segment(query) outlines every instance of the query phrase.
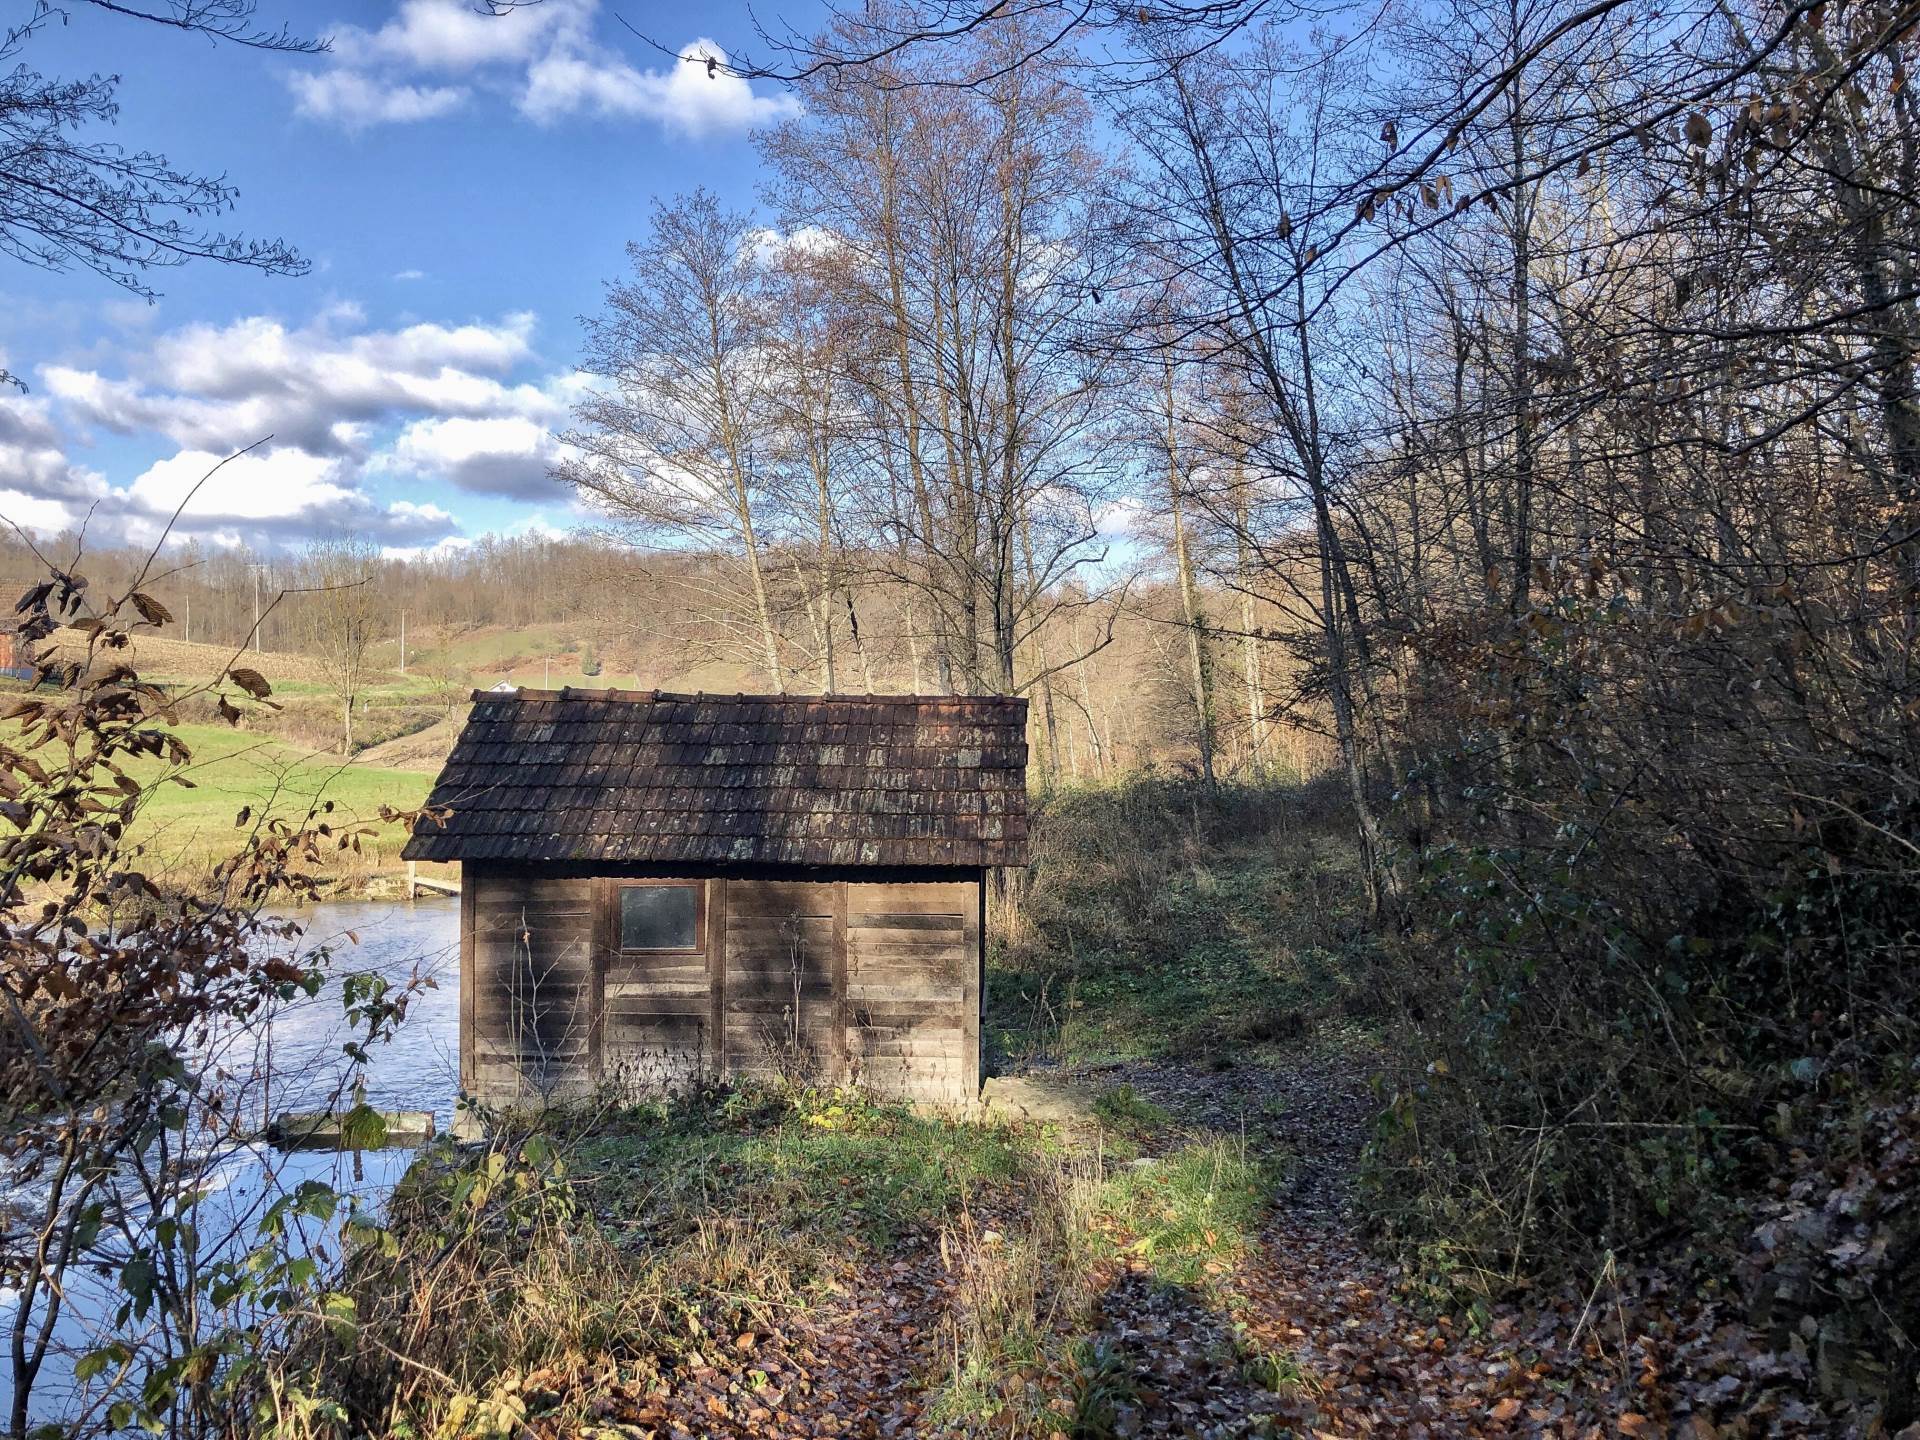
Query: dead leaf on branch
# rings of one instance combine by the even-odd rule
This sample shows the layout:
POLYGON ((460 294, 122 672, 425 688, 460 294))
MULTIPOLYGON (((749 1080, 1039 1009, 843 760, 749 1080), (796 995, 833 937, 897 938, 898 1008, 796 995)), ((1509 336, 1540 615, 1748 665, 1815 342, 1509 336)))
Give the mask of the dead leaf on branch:
POLYGON ((263 700, 272 693, 270 683, 256 670, 245 667, 234 667, 227 672, 227 677, 254 698, 263 700))

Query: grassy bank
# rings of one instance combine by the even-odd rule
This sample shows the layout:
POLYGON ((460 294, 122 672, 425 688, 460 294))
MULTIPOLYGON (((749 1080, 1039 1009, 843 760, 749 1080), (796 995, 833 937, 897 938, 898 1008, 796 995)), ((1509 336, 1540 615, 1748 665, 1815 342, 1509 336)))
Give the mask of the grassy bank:
POLYGON ((331 801, 340 825, 369 824, 374 831, 357 854, 349 850, 331 857, 330 873, 343 884, 362 884, 397 869, 404 828, 378 820, 381 806, 405 810, 422 805, 433 780, 429 774, 373 767, 294 747, 268 737, 215 724, 183 724, 174 731, 193 753, 190 765, 174 768, 152 758, 128 767, 145 788, 133 837, 148 848, 166 874, 187 879, 233 851, 244 833, 235 822, 244 809, 250 826, 272 816, 295 818, 331 801), (150 783, 163 773, 179 773, 191 786, 150 783))
POLYGON ((539 1136, 503 1141, 482 1157, 424 1164, 395 1203, 392 1246, 362 1252, 351 1292, 359 1324, 349 1346, 322 1335, 288 1361, 287 1385, 326 1388, 328 1401, 373 1435, 790 1434, 838 1408, 847 1420, 892 1417, 915 1433, 1101 1436, 1097 1313, 1100 1297, 1130 1275, 1203 1297, 1224 1282, 1251 1246, 1278 1171, 1228 1141, 1154 1128, 1152 1157, 1122 1162, 1063 1144, 1057 1131, 921 1115, 851 1094, 782 1089, 706 1094, 660 1104, 551 1118, 539 1136))
POLYGON ((144 871, 156 880, 190 889, 218 862, 238 850, 250 831, 275 819, 295 821, 311 812, 324 813, 334 829, 369 827, 358 848, 325 852, 317 871, 329 886, 350 892, 376 888, 400 873, 405 827, 379 818, 382 807, 404 812, 423 805, 433 782, 432 772, 379 765, 307 748, 258 731, 213 723, 185 722, 167 728, 192 754, 187 764, 150 756, 128 758, 124 768, 142 790, 129 839, 145 848, 144 871))
MULTIPOLYGON (((143 679, 169 693, 176 721, 167 727, 192 755, 184 766, 169 758, 139 757, 126 763, 129 775, 142 789, 131 839, 146 849, 146 870, 155 880, 190 888, 218 861, 237 851, 249 830, 273 819, 294 819, 331 804, 327 822, 336 828, 370 826, 358 848, 324 854, 319 869, 326 884, 349 892, 376 888, 399 873, 404 829, 379 819, 380 809, 411 810, 424 803, 450 735, 450 706, 444 685, 415 675, 376 674, 356 715, 358 744, 379 747, 350 757, 340 754, 341 717, 321 665, 311 657, 275 652, 245 652, 142 633, 126 654, 143 679), (212 683, 231 663, 259 670, 272 688, 273 706, 251 707, 240 728, 217 719, 212 683), (406 736, 431 736, 435 742, 410 751, 406 736)), ((84 636, 61 630, 52 643, 75 658, 86 653, 84 636)))
POLYGON ((1224 1063, 1257 1062, 1295 1045, 1311 1033, 1350 1026, 1364 1032, 1379 1016, 1378 947, 1368 930, 1352 844, 1330 796, 1296 788, 1205 787, 1196 782, 1150 779, 1115 788, 1060 793, 1037 801, 1034 857, 1025 895, 996 907, 989 989, 989 1039, 1003 1065, 1039 1061, 1082 1067, 1175 1056, 1224 1063))

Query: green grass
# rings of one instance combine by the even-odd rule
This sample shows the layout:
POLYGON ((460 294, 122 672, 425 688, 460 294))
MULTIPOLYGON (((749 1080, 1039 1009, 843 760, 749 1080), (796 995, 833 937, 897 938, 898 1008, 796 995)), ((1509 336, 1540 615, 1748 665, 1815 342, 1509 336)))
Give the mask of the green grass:
POLYGON ((583 654, 583 638, 570 626, 538 625, 515 629, 487 628, 456 636, 441 644, 410 646, 409 659, 416 667, 455 670, 479 676, 511 668, 523 674, 531 668, 537 674, 545 658, 552 658, 556 679, 562 670, 575 673, 583 654))
MULTIPOLYGON (((369 1250, 353 1292, 364 1323, 453 1379, 446 1388, 411 1387, 406 1411, 422 1422, 416 1433, 456 1433, 464 1397, 498 1394, 535 1369, 547 1373, 556 1416, 583 1427, 614 1371, 643 1388, 689 1359, 722 1372, 729 1390, 754 1387, 751 1347, 799 1311, 844 1303, 853 1286, 887 1285, 893 1269, 921 1275, 936 1255, 950 1293, 930 1353, 926 1420, 959 1433, 1106 1436, 1137 1401, 1128 1357, 1115 1341, 1075 1342, 1098 1325, 1097 1294, 1124 1269, 1147 1267, 1161 1284, 1195 1289, 1204 1304, 1225 1304, 1234 1268, 1251 1252, 1271 1195, 1273 1171, 1226 1141, 1195 1142, 1158 1161, 1115 1167, 1090 1154, 1062 1152, 1044 1130, 944 1118, 849 1093, 778 1087, 712 1091, 615 1110, 550 1111, 535 1137, 479 1157, 439 1150, 415 1168, 393 1202, 399 1238, 395 1261, 369 1250)), ((1237 1348, 1226 1362, 1284 1384, 1284 1361, 1237 1348)), ((1112 1099, 1115 1115, 1147 1115, 1140 1102, 1112 1099)), ((909 1303, 902 1318, 929 1320, 909 1303)))
POLYGON ((580 1143, 574 1163, 597 1177, 595 1199, 604 1220, 659 1238, 714 1210, 755 1215, 790 1230, 884 1249, 909 1225, 936 1223, 954 1213, 979 1186, 1013 1181, 1026 1163, 1027 1141, 1000 1127, 947 1119, 856 1095, 799 1090, 738 1093, 721 1100, 706 1098, 635 1108, 580 1143))
POLYGON ((1173 1118, 1164 1108, 1140 1096, 1129 1083, 1108 1088, 1095 1097, 1091 1109, 1103 1126, 1133 1140, 1143 1139, 1170 1124, 1173 1118))
POLYGON ((1166 1284, 1196 1286, 1229 1268, 1252 1249, 1278 1175, 1272 1163, 1252 1157, 1228 1141, 1216 1139, 1193 1144, 1164 1159, 1124 1166, 1103 1183, 1099 1209, 1110 1224, 1132 1238, 1127 1250, 1148 1262, 1155 1276, 1166 1284))
POLYGON ((1138 1402, 1140 1390, 1131 1363, 1122 1348, 1106 1338, 1089 1338, 1076 1343, 1071 1352, 1070 1410, 1067 1432, 1071 1440, 1104 1440, 1117 1434, 1123 1409, 1138 1402))
POLYGON ((421 773, 378 769, 300 750, 273 739, 219 725, 182 724, 173 730, 192 752, 192 763, 177 770, 150 759, 129 766, 134 779, 148 784, 171 772, 192 782, 192 789, 173 783, 153 784, 141 801, 132 837, 167 864, 194 867, 237 849, 246 834, 234 824, 242 808, 295 820, 329 800, 335 807, 328 823, 340 824, 360 820, 376 823, 379 832, 367 858, 377 862, 395 860, 404 837, 398 826, 377 823, 379 807, 413 808, 424 802, 433 777, 421 773))

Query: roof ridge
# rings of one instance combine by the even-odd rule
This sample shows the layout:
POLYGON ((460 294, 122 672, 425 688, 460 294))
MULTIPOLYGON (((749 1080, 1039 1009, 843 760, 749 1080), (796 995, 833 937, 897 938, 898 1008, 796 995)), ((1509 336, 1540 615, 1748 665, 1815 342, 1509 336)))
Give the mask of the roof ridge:
POLYGON ((718 702, 781 704, 808 704, 831 703, 1007 705, 1024 702, 1026 697, 997 694, 948 694, 847 692, 759 694, 735 692, 679 692, 567 686, 557 689, 518 687, 510 691, 474 688, 471 692, 472 701, 548 701, 559 700, 616 701, 632 703, 681 702, 711 703, 718 702))

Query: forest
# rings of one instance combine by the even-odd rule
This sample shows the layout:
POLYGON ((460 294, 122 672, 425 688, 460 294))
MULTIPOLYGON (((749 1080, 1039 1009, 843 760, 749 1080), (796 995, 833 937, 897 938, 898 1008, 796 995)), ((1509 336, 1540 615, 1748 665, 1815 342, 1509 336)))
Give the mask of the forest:
MULTIPOLYGON (((577 337, 580 378, 552 476, 581 507, 578 533, 395 555, 348 534, 285 550, 134 548, 18 533, 0 555, 25 640, 68 646, 16 703, 0 770, 9 1042, 0 1052, 1 1157, 57 1198, 0 1242, 0 1279, 45 1294, 98 1233, 102 1165, 146 1153, 212 1100, 173 1041, 127 1055, 99 1035, 185 1036, 308 984, 307 961, 244 980, 345 825, 325 810, 237 833, 213 899, 156 891, 121 838, 142 796, 119 762, 164 751, 167 707, 190 702, 272 731, 256 649, 325 657, 350 759, 358 694, 409 665, 455 696, 470 682, 792 693, 1014 694, 1028 699, 1034 861, 994 893, 989 1051, 1006 1076, 1080 1078, 1086 1112, 971 1128, 805 1085, 614 1104, 419 1165, 378 1220, 342 1196, 302 1200, 341 1226, 344 1275, 322 1280, 261 1239, 250 1269, 206 1281, 247 1318, 196 1345, 200 1290, 140 1272, 133 1312, 174 1305, 163 1339, 86 1356, 142 1393, 93 1419, 198 1434, 1730 1435, 1920 1435, 1920 668, 1920 113, 1908 84, 1920 8, 1894 0, 1429 0, 1378 9, 1247 0, 886 0, 743 29, 704 69, 779 88, 793 106, 756 133, 759 203, 737 209, 706 188, 658 196, 577 337), (115 657, 153 628, 234 652, 198 686, 151 687, 115 657), (150 917, 95 939, 97 915, 150 917)), ((405 997, 348 986, 345 1013, 375 1039, 403 1024, 405 997)), ((161 6, 230 40, 250 4, 161 6)), ((15 1373, 35 1340, 16 1305, 15 1373)))

